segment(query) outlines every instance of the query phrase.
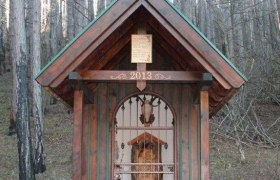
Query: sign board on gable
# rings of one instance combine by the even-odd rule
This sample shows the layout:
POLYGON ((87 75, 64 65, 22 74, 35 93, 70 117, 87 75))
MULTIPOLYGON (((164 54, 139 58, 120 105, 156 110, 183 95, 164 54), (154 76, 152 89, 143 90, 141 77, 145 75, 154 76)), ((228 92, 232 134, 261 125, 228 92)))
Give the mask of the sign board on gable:
POLYGON ((134 63, 152 63, 152 35, 148 35, 147 34, 143 35, 132 35, 131 40, 131 62, 134 63))

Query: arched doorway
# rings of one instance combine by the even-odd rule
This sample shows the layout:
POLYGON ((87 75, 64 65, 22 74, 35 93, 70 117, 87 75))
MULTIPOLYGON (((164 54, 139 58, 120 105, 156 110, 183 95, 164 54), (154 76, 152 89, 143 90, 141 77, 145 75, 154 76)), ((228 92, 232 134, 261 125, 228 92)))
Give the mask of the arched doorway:
POLYGON ((144 93, 139 93, 128 96, 119 103, 114 114, 114 124, 112 140, 112 169, 114 180, 170 180, 175 179, 175 161, 176 157, 175 142, 176 127, 174 111, 167 101, 163 97, 151 92, 144 93))

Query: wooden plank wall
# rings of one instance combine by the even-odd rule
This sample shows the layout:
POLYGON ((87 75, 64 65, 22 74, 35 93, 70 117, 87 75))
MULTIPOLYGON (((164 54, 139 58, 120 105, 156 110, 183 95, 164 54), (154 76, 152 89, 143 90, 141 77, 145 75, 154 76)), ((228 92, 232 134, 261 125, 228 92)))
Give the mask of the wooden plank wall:
MULTIPOLYGON (((85 105, 83 115, 82 163, 82 179, 96 179, 109 180, 113 179, 111 176, 111 139, 112 135, 110 129, 113 124, 114 118, 113 114, 118 103, 127 96, 133 93, 139 92, 135 83, 130 84, 112 83, 99 83, 95 92, 95 100, 93 105, 85 105)), ((201 160, 200 149, 201 145, 200 140, 200 131, 201 127, 200 118, 200 106, 193 103, 193 95, 191 85, 169 84, 147 84, 145 91, 148 91, 156 93, 164 97, 171 107, 173 107, 176 126, 177 147, 176 152, 176 159, 178 163, 176 170, 178 174, 175 179, 185 180, 192 179, 201 179, 201 160)), ((167 64, 167 60, 163 59, 169 57, 161 56, 154 52, 154 62, 148 65, 148 69, 152 70, 156 69, 165 70, 176 70, 167 64)), ((116 65, 114 69, 119 70, 135 69, 135 64, 130 64, 130 57, 127 57, 116 65)))
MULTIPOLYGON (((136 84, 115 84, 99 83, 97 89, 95 97, 95 104, 85 105, 83 113, 82 152, 82 179, 102 179, 110 180, 111 178, 111 129, 110 129, 113 124, 113 114, 117 105, 117 103, 128 95, 137 92, 136 84)), ((176 179, 184 180, 189 179, 200 179, 200 138, 200 134, 198 130, 200 129, 199 114, 198 115, 199 106, 192 103, 193 101, 190 85, 177 85, 173 84, 165 85, 164 84, 152 85, 148 84, 147 91, 154 92, 164 97, 170 104, 173 108, 175 112, 174 116, 175 118, 177 128, 176 132, 178 147, 176 151, 176 157, 178 164, 177 168, 178 176, 176 179)))
POLYGON ((82 137, 83 137, 82 134, 83 112, 84 96, 83 91, 77 90, 75 90, 74 95, 74 104, 73 131, 73 139, 72 146, 73 152, 72 150, 73 162, 73 172, 74 170, 73 178, 74 180, 79 179, 82 177, 82 137))

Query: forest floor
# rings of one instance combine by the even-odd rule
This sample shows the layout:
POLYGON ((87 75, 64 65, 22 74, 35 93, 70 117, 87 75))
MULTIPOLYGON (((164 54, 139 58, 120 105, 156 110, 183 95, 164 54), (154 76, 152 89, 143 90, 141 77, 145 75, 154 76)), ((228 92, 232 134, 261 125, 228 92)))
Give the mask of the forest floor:
MULTIPOLYGON (((243 180, 280 180, 280 147, 272 149, 253 146, 244 146, 246 161, 244 162, 240 162, 240 155, 234 141, 223 138, 215 138, 211 137, 210 144, 210 157, 211 179, 224 180, 234 180, 238 179, 243 180)), ((71 152, 72 130, 72 115, 68 114, 68 110, 62 105, 59 104, 46 107, 44 122, 44 146, 45 150, 47 171, 43 174, 37 175, 37 179, 70 180, 71 178, 71 152)), ((18 179, 18 167, 17 142, 16 135, 12 136, 7 136, 9 121, 9 116, 12 93, 12 82, 11 73, 0 76, 0 180, 14 180, 18 179)), ((279 117, 280 115, 280 107, 275 104, 264 104, 257 107, 262 110, 262 115, 267 115, 268 118, 279 117)))

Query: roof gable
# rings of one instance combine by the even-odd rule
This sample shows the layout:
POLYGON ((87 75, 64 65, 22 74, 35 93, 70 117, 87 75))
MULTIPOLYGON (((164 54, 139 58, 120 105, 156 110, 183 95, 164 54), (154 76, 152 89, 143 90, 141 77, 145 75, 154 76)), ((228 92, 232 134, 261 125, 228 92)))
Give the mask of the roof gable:
POLYGON ((164 50, 175 52, 169 54, 179 54, 172 57, 178 60, 183 59, 177 64, 181 65, 191 61, 193 65, 193 69, 199 65, 206 71, 211 73, 215 79, 212 88, 212 98, 215 103, 215 109, 219 109, 224 103, 228 99, 235 93, 235 89, 237 89, 247 80, 238 70, 200 31, 171 3, 167 0, 160 1, 156 0, 119 0, 112 2, 110 6, 93 21, 52 59, 41 71, 37 76, 36 79, 42 86, 47 87, 51 90, 54 90, 60 86, 67 84, 67 78, 70 72, 77 71, 93 67, 97 69, 102 69, 105 65, 104 57, 108 59, 112 59, 113 55, 118 53, 125 48, 130 40, 130 35, 134 30, 135 20, 147 21, 151 25, 151 29, 158 35, 158 39, 164 39, 164 41, 158 40, 160 48, 166 46, 164 50), (137 17, 137 12, 143 10, 148 17, 137 17), (116 51, 116 47, 111 45, 114 41, 122 44, 116 51), (169 42, 175 43, 176 48, 167 49, 170 47, 169 42), (216 96, 215 89, 221 89, 221 94, 216 96), (122 27, 127 27, 124 31, 122 27), (111 52, 106 54, 106 50, 111 52))
POLYGON ((188 17, 187 17, 173 4, 170 1, 166 0, 165 0, 182 18, 186 22, 197 32, 197 34, 201 36, 209 46, 221 56, 226 63, 233 68, 236 72, 237 73, 246 81, 247 81, 247 79, 245 75, 232 63, 232 61, 227 58, 212 42, 197 28, 198 27, 194 25, 188 17))
POLYGON ((166 142, 157 137, 150 133, 146 132, 143 133, 129 141, 127 144, 129 145, 133 145, 133 144, 141 142, 147 140, 145 141, 149 141, 149 140, 162 145, 166 144, 166 142))
POLYGON ((36 76, 35 79, 36 79, 48 69, 46 68, 49 68, 63 53, 68 50, 70 46, 76 42, 93 24, 98 20, 114 5, 117 0, 113 0, 115 1, 112 1, 108 7, 107 7, 93 20, 85 27, 84 27, 82 31, 77 34, 76 37, 75 37, 66 44, 49 62, 44 66, 36 76))

